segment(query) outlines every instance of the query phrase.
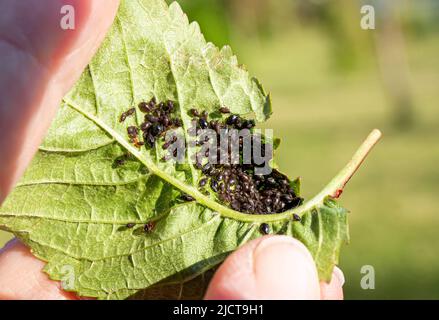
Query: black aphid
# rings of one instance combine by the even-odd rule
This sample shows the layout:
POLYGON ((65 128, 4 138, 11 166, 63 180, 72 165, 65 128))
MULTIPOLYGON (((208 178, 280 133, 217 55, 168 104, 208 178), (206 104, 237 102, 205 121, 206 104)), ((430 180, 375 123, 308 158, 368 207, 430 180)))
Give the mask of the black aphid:
POLYGON ((231 208, 237 211, 240 211, 241 207, 241 205, 240 201, 236 200, 232 200, 231 203, 231 208))
POLYGON ((197 170, 202 170, 203 166, 202 165, 200 162, 196 162, 194 166, 194 168, 199 169, 197 170))
POLYGON ((146 120, 152 123, 157 123, 159 120, 159 118, 153 115, 149 114, 148 113, 145 117, 145 121, 146 120))
POLYGON ((134 126, 131 126, 127 128, 127 132, 129 136, 129 137, 133 138, 137 137, 138 133, 138 128, 134 126))
POLYGON ((165 128, 169 126, 170 125, 170 121, 172 121, 166 116, 162 116, 160 119, 160 121, 165 128))
POLYGON ((122 157, 118 158, 114 161, 113 168, 116 168, 121 166, 125 164, 126 163, 126 159, 125 157, 122 157))
POLYGON ((208 128, 208 122, 205 120, 207 119, 201 118, 199 120, 199 125, 201 129, 204 129, 208 128))
POLYGON ((173 119, 172 118, 172 122, 175 127, 180 127, 182 126, 182 122, 181 119, 177 118, 173 119))
POLYGON ((262 223, 260 227, 260 232, 265 235, 269 234, 270 232, 270 228, 268 224, 266 223, 262 223))
POLYGON ((207 111, 202 111, 201 115, 199 116, 205 120, 207 119, 209 115, 207 111))
POLYGON ((181 194, 180 199, 184 201, 191 202, 195 200, 193 197, 187 194, 181 194))
POLYGON ((235 122, 234 125, 235 128, 238 129, 243 129, 244 127, 243 128, 243 123, 241 119, 241 118, 238 117, 235 122))
POLYGON ((210 163, 206 163, 202 168, 202 172, 205 174, 209 175, 212 172, 212 168, 213 169, 211 164, 210 163))
POLYGON ((204 187, 207 183, 207 178, 202 178, 199 182, 199 187, 204 187))
POLYGON ((134 113, 135 115, 136 109, 134 108, 130 108, 127 112, 126 110, 126 115, 129 116, 133 115, 134 113))
POLYGON ((144 132, 146 131, 151 127, 152 123, 150 122, 145 122, 141 124, 140 129, 144 132))
POLYGON ((243 125, 245 127, 243 128, 251 129, 255 127, 255 125, 256 125, 254 120, 246 120, 243 125))
POLYGON ((239 116, 232 114, 234 115, 231 115, 227 118, 226 123, 226 124, 231 125, 233 125, 238 121, 239 117, 239 116))
POLYGON ((153 97, 148 104, 149 104, 150 108, 154 108, 155 107, 157 102, 156 103, 156 99, 157 98, 153 97))
POLYGON ((143 228, 144 232, 149 233, 149 232, 153 231, 153 230, 155 226, 153 222, 148 222, 150 223, 145 224, 143 228))
POLYGON ((155 141, 156 141, 155 137, 150 134, 146 132, 145 132, 144 136, 145 142, 150 148, 154 147, 155 141))
POLYGON ((166 103, 165 110, 168 112, 172 112, 174 109, 174 102, 170 100, 169 99, 166 103))
POLYGON ((230 113, 230 109, 226 107, 221 107, 219 110, 221 113, 226 114, 230 113))
POLYGON ((136 108, 132 108, 128 110, 127 111, 122 113, 119 119, 120 122, 124 122, 128 116, 130 116, 134 114, 136 110, 134 109, 136 108))
POLYGON ((133 228, 135 225, 135 223, 129 223, 125 225, 127 226, 125 227, 129 228, 133 228))
POLYGON ((145 102, 141 102, 138 106, 139 110, 144 113, 147 113, 151 111, 152 110, 151 106, 147 103, 145 102))
POLYGON ((170 140, 166 142, 162 145, 162 149, 165 150, 169 148, 172 143, 172 141, 170 140))
POLYGON ((150 131, 150 132, 152 136, 156 136, 160 135, 163 131, 164 129, 163 125, 162 125, 158 123, 155 123, 151 126, 150 131))
POLYGON ((301 221, 301 217, 299 215, 295 214, 293 214, 293 221, 299 221, 297 222, 301 221))
POLYGON ((215 192, 218 192, 218 181, 214 179, 212 179, 210 185, 211 189, 215 192))
POLYGON ((299 206, 303 203, 304 199, 299 197, 297 197, 293 199, 290 204, 292 208, 298 207, 299 206))
POLYGON ((190 110, 190 115, 194 116, 195 117, 199 117, 200 114, 198 110, 194 108, 193 108, 191 109, 190 110))

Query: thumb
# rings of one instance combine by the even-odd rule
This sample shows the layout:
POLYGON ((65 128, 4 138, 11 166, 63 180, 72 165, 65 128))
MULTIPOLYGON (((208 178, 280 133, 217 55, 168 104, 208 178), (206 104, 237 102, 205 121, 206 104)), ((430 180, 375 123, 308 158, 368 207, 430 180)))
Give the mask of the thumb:
POLYGON ((17 240, 11 240, 4 248, 0 250, 0 300, 13 300, 17 299, 26 300, 75 300, 79 298, 74 294, 66 292, 61 289, 61 283, 57 281, 52 281, 42 270, 44 267, 45 263, 35 258, 27 247, 17 240))
POLYGON ((228 257, 215 274, 210 284, 205 297, 207 299, 321 299, 320 286, 316 267, 311 255, 302 243, 290 237, 284 236, 267 236, 251 241, 228 257))
POLYGON ((78 78, 102 41, 116 14, 119 0, 29 0, 25 1, 7 0, 0 0, 0 126, 2 133, 0 140, 0 149, 2 153, 0 168, 0 203, 27 166, 38 147, 57 110, 63 96, 78 78), (63 15, 61 10, 67 4, 74 9, 74 30, 65 30, 60 26, 63 15))

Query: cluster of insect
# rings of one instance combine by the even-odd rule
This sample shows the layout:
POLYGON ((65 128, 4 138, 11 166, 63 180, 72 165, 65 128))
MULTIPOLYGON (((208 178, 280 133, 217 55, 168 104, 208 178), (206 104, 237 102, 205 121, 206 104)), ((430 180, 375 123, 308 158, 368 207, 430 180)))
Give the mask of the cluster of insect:
MULTIPOLYGON (((257 168, 260 164, 253 161, 253 154, 250 162, 224 163, 208 161, 212 158, 212 152, 208 147, 203 154, 192 155, 193 166, 201 172, 198 182, 199 191, 203 194, 208 195, 215 194, 219 201, 234 210, 249 214, 268 214, 281 213, 294 208, 302 204, 303 199, 297 195, 289 179, 277 170, 271 169, 269 174, 257 174, 257 168)), ((187 129, 188 137, 195 137, 192 146, 197 147, 212 143, 207 135, 199 140, 199 131, 209 129, 217 135, 215 152, 214 156, 218 159, 225 156, 231 158, 231 148, 220 145, 221 139, 220 135, 232 129, 245 130, 253 141, 258 141, 263 155, 268 147, 272 148, 272 145, 264 142, 264 138, 258 133, 254 133, 255 121, 251 119, 246 119, 236 114, 232 114, 229 108, 223 106, 218 109, 212 118, 206 110, 201 111, 194 108, 187 113, 192 119, 192 126, 187 129)), ((163 142, 161 145, 163 150, 167 150, 173 144, 177 142, 177 137, 166 140, 165 136, 168 131, 182 126, 182 120, 175 115, 175 102, 169 101, 158 103, 154 97, 148 102, 141 102, 137 108, 144 114, 144 121, 138 126, 128 126, 127 131, 130 142, 138 148, 145 146, 151 149, 155 147, 157 141, 161 138, 163 142)), ((132 108, 120 115, 120 123, 137 113, 136 108, 132 108)), ((244 136, 238 136, 239 156, 242 160, 242 147, 244 136)), ((185 201, 195 201, 193 196, 181 193, 180 200, 185 201)), ((264 223, 260 228, 261 233, 269 234, 269 225, 264 223)), ((145 232, 150 232, 154 226, 147 223, 144 227, 145 232)), ((172 148, 171 154, 175 159, 177 150, 172 148)), ((293 219, 300 222, 300 216, 294 215, 293 219)), ((128 224, 127 228, 132 228, 135 224, 128 224)), ((164 156, 161 161, 167 160, 164 156)))
MULTIPOLYGON (((195 167, 201 171, 202 175, 197 185, 202 193, 207 194, 213 191, 221 202, 234 210, 250 214, 265 214, 280 213, 299 206, 304 200, 297 196, 288 178, 277 170, 272 169, 268 175, 255 174, 257 165, 252 156, 250 165, 241 162, 237 164, 225 163, 219 163, 218 159, 226 154, 226 158, 230 160, 232 151, 229 143, 225 147, 220 145, 220 135, 229 130, 253 129, 255 125, 254 120, 247 120, 235 114, 228 115, 222 120, 209 120, 209 114, 205 111, 200 112, 193 108, 189 113, 194 117, 191 122, 195 125, 188 131, 194 135, 197 130, 212 129, 217 135, 215 150, 216 162, 208 161, 212 158, 209 147, 202 156, 206 159, 196 158, 195 167)), ((262 154, 269 145, 262 143, 261 135, 248 131, 251 141, 259 140, 258 145, 262 146, 262 154)), ((239 144, 240 160, 243 156, 242 149, 244 136, 239 136, 239 144)), ((195 143, 199 146, 210 143, 209 139, 201 139, 195 143)), ((229 114, 231 110, 222 106, 218 111, 223 114, 229 114)))
MULTIPOLYGON (((165 139, 165 133, 171 129, 181 127, 181 119, 172 116, 175 110, 174 102, 169 100, 166 102, 157 103, 156 99, 154 98, 147 102, 141 102, 138 106, 139 110, 144 113, 144 120, 139 127, 135 126, 130 126, 126 129, 131 142, 138 148, 145 145, 149 148, 153 148, 155 146, 156 140, 160 138, 165 139), (141 131, 143 140, 140 140, 139 134, 141 131)), ((136 114, 136 108, 132 108, 120 115, 120 122, 124 122, 127 117, 136 114)))

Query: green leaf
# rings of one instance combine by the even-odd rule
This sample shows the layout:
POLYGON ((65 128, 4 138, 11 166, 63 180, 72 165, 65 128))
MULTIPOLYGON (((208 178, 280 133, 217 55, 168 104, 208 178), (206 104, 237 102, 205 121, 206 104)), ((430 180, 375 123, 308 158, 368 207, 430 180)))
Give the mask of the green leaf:
MULTIPOLYGON (((251 215, 238 212, 224 206, 212 197, 200 193, 195 185, 199 174, 193 166, 176 166, 169 162, 160 162, 162 148, 138 150, 129 143, 125 127, 141 123, 141 115, 127 118, 125 123, 119 123, 119 115, 132 106, 155 97, 160 101, 172 100, 177 102, 178 114, 184 122, 182 133, 186 132, 190 122, 187 111, 195 106, 213 113, 220 106, 228 106, 234 113, 244 115, 253 114, 258 121, 265 121, 271 113, 270 98, 259 83, 240 66, 229 47, 219 49, 205 41, 196 23, 189 23, 177 3, 168 7, 163 0, 123 0, 115 22, 102 46, 75 86, 65 98, 44 142, 24 176, 0 209, 0 227, 12 232, 31 248, 34 255, 47 262, 45 270, 52 279, 63 281, 64 288, 80 295, 105 299, 122 299, 130 297, 201 297, 204 286, 197 280, 223 260, 230 253, 246 242, 261 236, 259 229, 260 223, 268 223, 272 234, 286 234, 301 240, 313 254, 321 279, 329 281, 333 267, 337 262, 340 246, 348 240, 347 212, 333 200, 357 168, 378 137, 376 132, 359 150, 350 163, 321 193, 298 208, 281 214, 251 215), (177 198, 183 191, 197 200, 191 203, 180 203, 177 198), (122 166, 114 166, 116 160, 128 152, 133 156, 122 166), (153 232, 143 232, 143 225, 152 222, 153 232), (301 216, 301 222, 294 221, 295 214, 301 216), (136 224, 132 229, 126 226, 130 223, 136 224)), ((299 194, 300 180, 294 180, 291 185, 299 194)))

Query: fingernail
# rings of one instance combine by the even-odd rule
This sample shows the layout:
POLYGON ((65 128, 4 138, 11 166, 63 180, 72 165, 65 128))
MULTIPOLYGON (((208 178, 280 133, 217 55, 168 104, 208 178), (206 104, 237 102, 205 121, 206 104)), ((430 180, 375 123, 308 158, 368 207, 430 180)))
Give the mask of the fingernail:
POLYGON ((336 265, 333 270, 333 276, 338 279, 337 280, 342 288, 345 283, 345 278, 343 273, 336 265))
POLYGON ((318 278, 316 268, 313 260, 307 249, 298 241, 290 237, 284 236, 274 236, 265 238, 255 249, 254 254, 254 272, 258 295, 262 299, 320 299, 320 292, 318 278))

